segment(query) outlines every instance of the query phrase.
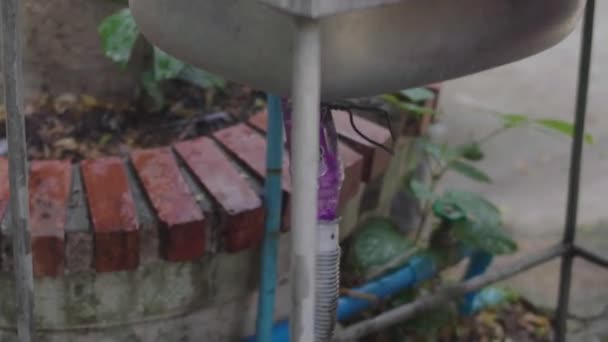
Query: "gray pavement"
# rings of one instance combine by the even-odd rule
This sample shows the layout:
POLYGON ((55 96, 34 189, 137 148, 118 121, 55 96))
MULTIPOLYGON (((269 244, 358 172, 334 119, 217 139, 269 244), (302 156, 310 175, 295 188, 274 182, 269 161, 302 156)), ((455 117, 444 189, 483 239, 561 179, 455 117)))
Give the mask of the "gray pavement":
MULTIPOLYGON (((485 145, 486 159, 479 164, 494 179, 491 185, 475 184, 457 175, 448 176, 444 185, 479 191, 493 200, 501 208, 509 230, 521 241, 521 254, 560 241, 564 223, 570 140, 558 135, 524 129, 514 129, 485 145)), ((445 82, 440 105, 442 116, 441 123, 447 128, 442 138, 452 143, 466 141, 472 136, 480 136, 500 124, 491 112, 523 113, 535 118, 546 117, 573 120, 580 33, 580 27, 575 33, 553 48, 522 61, 464 78, 445 82)), ((608 19, 608 1, 597 1, 596 23, 589 103, 587 129, 595 138, 595 144, 585 146, 580 204, 578 238, 580 243, 608 257, 608 105, 608 19)), ((572 309, 579 314, 599 313, 608 303, 608 272, 583 262, 576 262, 574 275, 572 309)), ((554 306, 557 290, 559 263, 552 263, 536 269, 507 282, 543 306, 554 306)))

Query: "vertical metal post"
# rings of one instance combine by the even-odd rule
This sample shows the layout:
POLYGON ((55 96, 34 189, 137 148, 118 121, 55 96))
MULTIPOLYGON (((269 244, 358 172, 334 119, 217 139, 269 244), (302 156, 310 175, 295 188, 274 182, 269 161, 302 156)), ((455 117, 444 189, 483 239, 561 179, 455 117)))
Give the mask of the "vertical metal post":
POLYGON ((567 316, 569 308, 569 294, 571 285, 572 269, 574 254, 573 246, 575 239, 581 167, 583 149, 585 119, 587 103, 593 35, 595 0, 588 0, 586 8, 583 27, 577 91, 575 125, 575 130, 571 150, 568 196, 565 231, 562 243, 569 248, 567 252, 562 258, 558 304, 556 316, 556 337, 558 342, 564 342, 567 331, 567 316))
POLYGON ((297 36, 295 42, 293 65, 293 79, 292 94, 294 107, 291 137, 292 141, 291 152, 292 189, 291 216, 291 302, 290 332, 291 342, 314 342, 315 272, 315 263, 317 223, 317 200, 318 186, 317 182, 319 158, 319 143, 320 63, 320 31, 318 21, 301 18, 297 20, 297 36))
POLYGON ((9 227, 11 231, 15 266, 15 274, 17 302, 17 325, 19 341, 24 342, 32 342, 33 334, 33 287, 32 258, 29 229, 28 178, 27 157, 25 133, 25 120, 23 114, 21 55, 21 0, 2 0, 0 6, 2 25, 2 54, 4 81, 4 101, 7 113, 6 126, 9 160, 9 175, 10 191, 9 214, 9 227))

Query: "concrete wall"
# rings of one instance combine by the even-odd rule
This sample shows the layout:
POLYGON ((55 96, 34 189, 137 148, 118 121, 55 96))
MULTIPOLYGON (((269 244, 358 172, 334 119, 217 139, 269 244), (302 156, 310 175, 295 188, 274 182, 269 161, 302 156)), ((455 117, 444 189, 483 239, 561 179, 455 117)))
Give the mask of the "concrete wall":
POLYGON ((103 54, 97 31, 97 27, 104 17, 127 5, 111 0, 80 1, 76 0, 24 0, 24 34, 23 38, 24 58, 24 81, 26 98, 30 98, 39 93, 61 94, 68 91, 77 94, 88 93, 104 98, 124 98, 132 95, 135 84, 131 76, 107 59, 103 54))

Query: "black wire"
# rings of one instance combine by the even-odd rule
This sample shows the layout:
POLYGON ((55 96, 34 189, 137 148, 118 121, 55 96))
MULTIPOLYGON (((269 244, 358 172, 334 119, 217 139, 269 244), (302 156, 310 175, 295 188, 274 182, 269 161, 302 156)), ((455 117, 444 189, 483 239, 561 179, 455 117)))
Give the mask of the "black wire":
POLYGON ((360 106, 355 104, 347 103, 348 104, 342 103, 333 103, 329 104, 323 104, 331 110, 339 110, 346 111, 349 115, 349 119, 351 126, 356 133, 362 138, 369 143, 383 150, 392 155, 394 154, 394 147, 389 147, 370 138, 365 135, 356 125, 354 119, 353 109, 361 111, 377 112, 383 115, 385 119, 391 136, 392 144, 394 146, 396 138, 392 127, 390 116, 387 111, 374 107, 368 107, 360 106))

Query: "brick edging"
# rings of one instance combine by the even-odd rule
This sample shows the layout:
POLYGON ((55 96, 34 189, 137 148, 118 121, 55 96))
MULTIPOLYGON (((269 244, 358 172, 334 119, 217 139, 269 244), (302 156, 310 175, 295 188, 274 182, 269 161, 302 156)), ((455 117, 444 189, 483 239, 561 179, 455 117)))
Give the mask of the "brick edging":
MULTIPOLYGON (((132 270, 142 264, 159 261, 180 262, 197 260, 206 254, 224 251, 232 253, 259 246, 263 233, 263 207, 261 190, 265 171, 265 149, 266 113, 262 110, 247 121, 215 132, 211 135, 177 143, 169 147, 133 151, 128 158, 108 157, 87 160, 75 165, 62 161, 35 161, 31 163, 30 194, 31 229, 35 277, 53 277, 76 272, 108 272, 132 270)), ((345 179, 341 195, 342 206, 351 201, 361 201, 361 187, 381 177, 389 166, 391 158, 386 152, 357 137, 344 113, 336 113, 336 125, 341 138, 340 153, 345 169, 345 179)), ((12 258, 6 214, 8 203, 8 170, 6 158, 0 158, 0 219, 4 223, 0 238, 0 270, 12 271, 12 258)), ((389 144, 391 134, 386 128, 357 116, 357 127, 378 142, 389 144)), ((291 190, 288 158, 284 158, 283 188, 286 208, 291 190)), ((423 122, 416 133, 422 135, 427 124, 423 122)), ((284 227, 288 226, 288 217, 284 216, 284 227)), ((425 105, 436 107, 436 100, 425 105)), ((439 87, 428 87, 438 93, 439 87)), ((359 208, 357 203, 349 207, 359 208)))

